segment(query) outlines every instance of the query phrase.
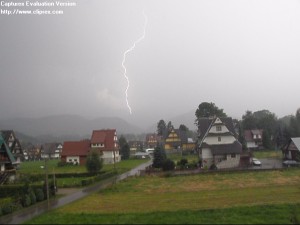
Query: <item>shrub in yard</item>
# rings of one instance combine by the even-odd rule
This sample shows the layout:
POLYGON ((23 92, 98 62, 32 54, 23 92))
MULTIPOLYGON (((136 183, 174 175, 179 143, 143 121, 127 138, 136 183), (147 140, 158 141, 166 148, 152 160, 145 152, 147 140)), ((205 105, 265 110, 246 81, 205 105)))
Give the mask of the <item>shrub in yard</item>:
POLYGON ((0 217, 3 215, 1 206, 0 209, 0 217))
POLYGON ((35 192, 36 198, 36 199, 38 202, 44 200, 44 194, 42 189, 38 188, 38 190, 37 188, 35 192))
POLYGON ((167 171, 174 170, 175 166, 174 160, 173 162, 171 159, 167 159, 163 161, 162 166, 163 171, 167 171))
POLYGON ((31 190, 29 194, 31 202, 31 204, 35 204, 36 202, 36 196, 33 190, 31 190))
POLYGON ((3 216, 4 215, 5 215, 13 212, 12 211, 11 203, 7 203, 9 204, 4 205, 2 209, 3 216))
POLYGON ((21 202, 23 207, 27 207, 31 205, 31 200, 29 194, 26 194, 22 196, 21 202))
POLYGON ((86 166, 87 170, 91 173, 97 173, 102 169, 103 165, 103 161, 100 157, 100 154, 96 151, 92 150, 88 155, 86 161, 86 166))

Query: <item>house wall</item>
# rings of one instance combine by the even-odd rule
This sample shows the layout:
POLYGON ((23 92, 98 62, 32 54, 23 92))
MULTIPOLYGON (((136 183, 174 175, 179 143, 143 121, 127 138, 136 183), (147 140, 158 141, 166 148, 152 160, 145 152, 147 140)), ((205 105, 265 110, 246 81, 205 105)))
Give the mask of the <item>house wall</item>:
POLYGON ((3 164, 1 164, 1 171, 5 171, 5 165, 3 164))
POLYGON ((256 148, 259 146, 257 145, 256 144, 254 141, 250 141, 246 142, 247 149, 248 148, 256 148))
POLYGON ((213 163, 213 156, 211 150, 208 148, 203 148, 201 154, 201 156, 200 156, 202 159, 202 166, 205 167, 209 168, 213 163))
POLYGON ((66 162, 69 162, 67 163, 72 162, 74 165, 77 161, 78 164, 80 164, 80 157, 78 156, 67 156, 66 158, 66 162))
POLYGON ((232 136, 221 136, 220 134, 221 140, 222 141, 218 141, 218 136, 209 136, 204 139, 204 142, 210 145, 219 144, 229 144, 233 143, 236 139, 232 136))
MULTIPOLYGON (((102 153, 103 153, 101 157, 103 160, 104 164, 109 164, 114 163, 114 156, 113 151, 102 151, 102 153)), ((115 151, 115 161, 118 162, 121 160, 119 153, 119 151, 115 151)))
POLYGON ((209 132, 210 133, 220 133, 229 132, 229 131, 226 126, 222 125, 220 125, 221 127, 221 131, 217 131, 217 125, 218 127, 217 123, 216 126, 212 126, 209 132))
POLYGON ((218 169, 232 168, 237 167, 239 166, 240 158, 240 154, 235 154, 235 157, 231 157, 231 154, 227 154, 226 157, 226 159, 219 161, 221 162, 216 162, 216 165, 218 169))

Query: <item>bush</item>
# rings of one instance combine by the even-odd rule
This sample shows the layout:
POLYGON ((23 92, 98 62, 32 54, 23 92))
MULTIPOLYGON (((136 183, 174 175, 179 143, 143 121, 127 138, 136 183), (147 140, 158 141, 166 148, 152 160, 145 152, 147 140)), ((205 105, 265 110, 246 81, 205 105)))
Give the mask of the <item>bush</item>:
POLYGON ((33 191, 32 189, 29 194, 31 202, 31 204, 35 204, 36 202, 36 196, 34 192, 33 191))
POLYGON ((174 160, 173 162, 171 159, 167 159, 163 161, 162 166, 163 171, 167 171, 174 170, 175 166, 174 160))
POLYGON ((11 213, 12 213, 12 204, 10 203, 5 205, 4 205, 2 209, 3 216, 4 215, 11 213))
POLYGON ((38 190, 37 188, 35 192, 36 198, 36 199, 39 203, 39 201, 43 201, 45 197, 42 189, 38 188, 38 190))
POLYGON ((22 205, 23 207, 27 207, 31 205, 31 200, 29 194, 25 194, 25 196, 24 194, 21 200, 22 205))

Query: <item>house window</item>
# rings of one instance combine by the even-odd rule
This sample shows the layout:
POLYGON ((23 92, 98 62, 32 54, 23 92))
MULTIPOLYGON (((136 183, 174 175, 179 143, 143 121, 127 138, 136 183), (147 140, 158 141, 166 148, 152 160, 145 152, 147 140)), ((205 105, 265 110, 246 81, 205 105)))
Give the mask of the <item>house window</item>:
POLYGON ((218 142, 221 142, 221 137, 219 135, 218 140, 218 142))
POLYGON ((231 158, 236 158, 236 154, 231 154, 231 158))
POLYGON ((222 127, 220 126, 216 126, 216 130, 218 131, 222 131, 222 127))

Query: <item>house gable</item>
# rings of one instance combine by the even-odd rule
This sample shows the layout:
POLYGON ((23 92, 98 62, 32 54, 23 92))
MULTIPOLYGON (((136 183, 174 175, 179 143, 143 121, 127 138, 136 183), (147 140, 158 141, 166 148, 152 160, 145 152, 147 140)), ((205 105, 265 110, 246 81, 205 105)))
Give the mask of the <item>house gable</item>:
POLYGON ((231 118, 217 118, 210 119, 212 118, 201 118, 199 121, 199 126, 198 130, 199 134, 199 151, 200 157, 204 166, 210 166, 214 164, 219 168, 224 168, 235 167, 239 165, 240 155, 242 151, 242 147, 241 143, 237 140, 237 136, 234 127, 233 122, 231 118))

